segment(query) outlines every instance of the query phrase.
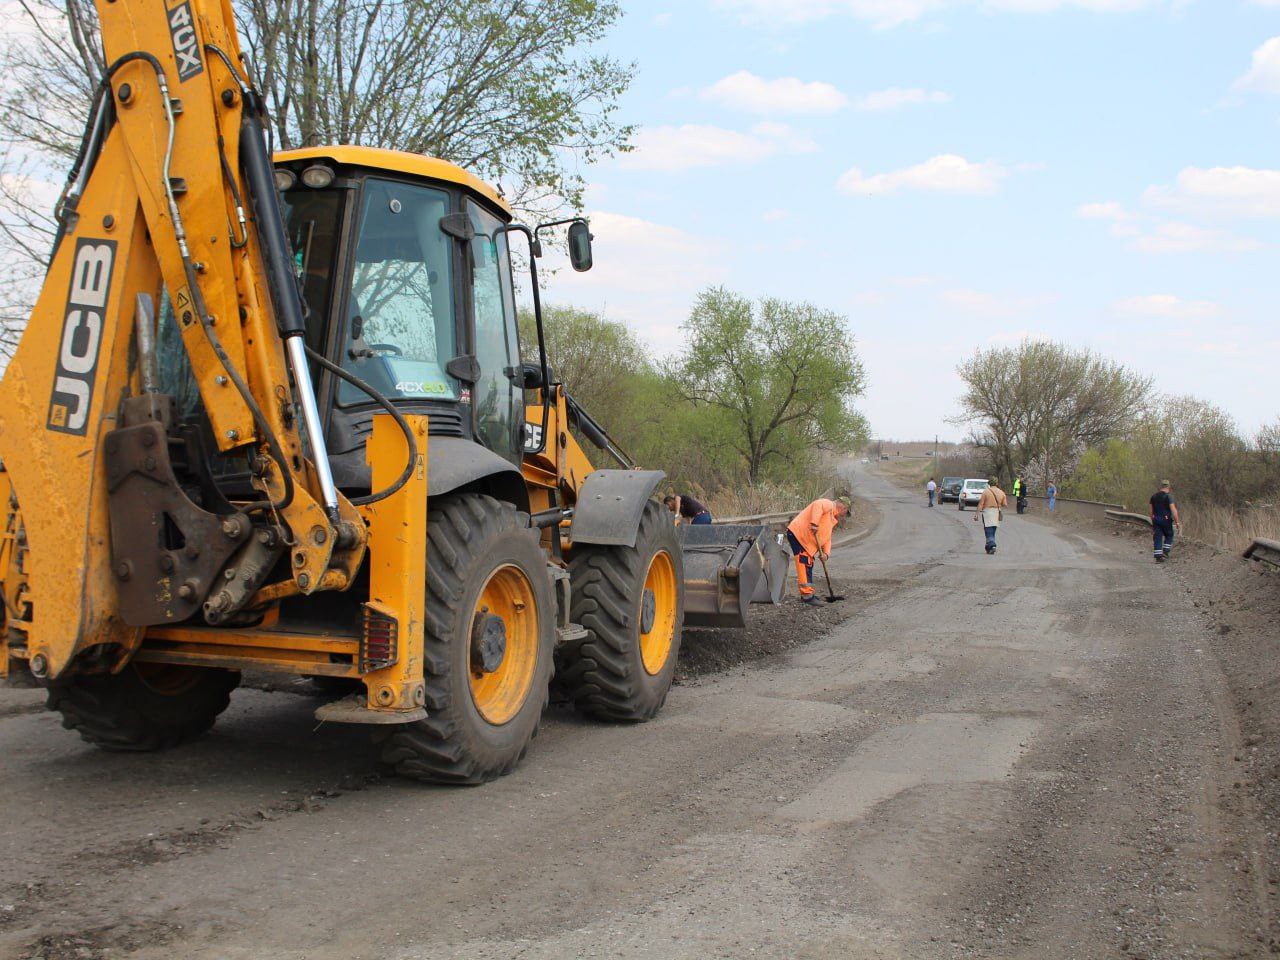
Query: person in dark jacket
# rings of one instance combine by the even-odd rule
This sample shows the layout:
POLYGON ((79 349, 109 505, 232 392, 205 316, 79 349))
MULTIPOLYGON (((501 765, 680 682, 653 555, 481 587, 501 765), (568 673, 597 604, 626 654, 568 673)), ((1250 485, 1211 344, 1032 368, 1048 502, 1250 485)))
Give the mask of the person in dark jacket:
POLYGON ((1150 516, 1153 535, 1153 557, 1156 562, 1166 562, 1170 557, 1175 535, 1175 528, 1180 529, 1180 521, 1177 507, 1171 492, 1171 481, 1163 480, 1159 489, 1150 499, 1150 516))
POLYGON ((677 518, 677 523, 685 522, 697 525, 707 525, 712 523, 712 515, 706 506, 688 494, 670 494, 664 498, 664 503, 677 518))

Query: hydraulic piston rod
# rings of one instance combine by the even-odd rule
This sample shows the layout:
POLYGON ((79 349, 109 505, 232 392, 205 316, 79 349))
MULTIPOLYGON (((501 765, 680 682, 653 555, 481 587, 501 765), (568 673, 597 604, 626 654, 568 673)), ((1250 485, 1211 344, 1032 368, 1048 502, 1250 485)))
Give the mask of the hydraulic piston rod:
POLYGON ((332 474, 316 398, 304 349, 305 319, 287 233, 282 218, 262 121, 262 101, 257 91, 245 90, 241 124, 240 158, 256 217, 265 268, 276 312, 277 325, 284 342, 324 508, 331 523, 339 523, 338 497, 332 474))

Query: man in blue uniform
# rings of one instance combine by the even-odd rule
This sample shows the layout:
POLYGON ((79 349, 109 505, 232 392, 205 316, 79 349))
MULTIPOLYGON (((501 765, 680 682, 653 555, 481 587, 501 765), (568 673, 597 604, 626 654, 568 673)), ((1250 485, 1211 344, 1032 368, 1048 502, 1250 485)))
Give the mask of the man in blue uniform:
POLYGON ((1171 491, 1171 481, 1163 480, 1159 489, 1150 499, 1150 514, 1153 533, 1153 553, 1155 562, 1165 562, 1170 558, 1176 529, 1180 530, 1180 521, 1176 504, 1171 491))

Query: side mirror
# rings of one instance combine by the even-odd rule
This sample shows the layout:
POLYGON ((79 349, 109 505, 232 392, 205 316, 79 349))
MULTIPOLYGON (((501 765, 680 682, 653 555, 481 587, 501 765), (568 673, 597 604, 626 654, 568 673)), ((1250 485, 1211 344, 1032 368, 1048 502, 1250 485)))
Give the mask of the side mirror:
POLYGON ((576 220, 568 227, 568 249, 571 265, 575 271, 582 272, 590 270, 593 264, 592 248, 591 244, 593 238, 587 223, 582 220, 576 220))

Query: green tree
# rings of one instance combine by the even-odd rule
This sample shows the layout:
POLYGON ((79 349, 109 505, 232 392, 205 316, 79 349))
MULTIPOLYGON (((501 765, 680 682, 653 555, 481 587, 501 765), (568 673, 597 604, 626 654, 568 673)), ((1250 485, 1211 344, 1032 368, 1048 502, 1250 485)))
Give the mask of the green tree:
POLYGON ((808 304, 765 298, 755 302, 723 288, 710 288, 700 293, 684 328, 688 346, 671 364, 668 370, 682 397, 725 425, 729 445, 742 457, 750 483, 759 480, 767 467, 786 472, 789 460, 810 459, 818 448, 854 449, 867 442, 866 422, 851 405, 865 390, 865 374, 844 316, 808 304))
MULTIPOLYGON (((611 433, 617 432, 620 440, 637 412, 632 402, 638 380, 657 377, 649 361, 644 347, 624 324, 609 320, 598 313, 570 306, 549 305, 544 307, 544 333, 549 363, 556 378, 564 383, 569 393, 611 433)), ((537 336, 532 311, 522 311, 519 318, 522 356, 526 362, 537 363, 537 336)))
POLYGON ((1133 491, 1140 489, 1145 482, 1143 465, 1139 462, 1132 444, 1114 437, 1102 445, 1085 451, 1081 457, 1073 477, 1063 488, 1072 495, 1082 499, 1109 502, 1135 503, 1133 491))

